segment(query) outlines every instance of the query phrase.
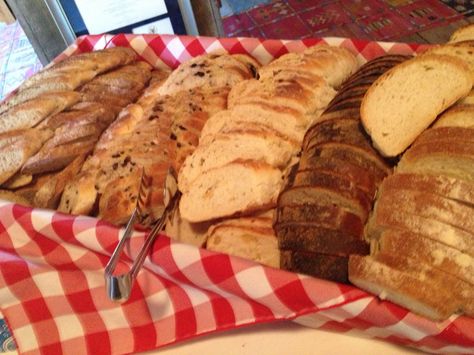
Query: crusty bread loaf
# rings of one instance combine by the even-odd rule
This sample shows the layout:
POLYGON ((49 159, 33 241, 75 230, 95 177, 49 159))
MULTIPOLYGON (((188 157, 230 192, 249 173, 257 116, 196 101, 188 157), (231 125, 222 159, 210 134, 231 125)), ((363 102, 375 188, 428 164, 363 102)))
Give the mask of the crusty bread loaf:
POLYGON ((474 25, 472 24, 468 24, 470 25, 466 25, 459 28, 451 34, 449 41, 449 43, 453 43, 465 41, 474 40, 474 25))
POLYGON ((192 222, 199 222, 222 217, 231 216, 242 211, 250 212, 267 208, 275 205, 277 197, 283 183, 281 171, 263 162, 247 161, 235 161, 224 166, 206 171, 194 180, 193 188, 183 195, 180 202, 180 212, 183 218, 192 222), (234 184, 237 180, 240 184, 234 184))
POLYGON ((396 156, 405 150, 416 138, 423 131, 435 120, 436 116, 465 95, 471 90, 472 82, 469 70, 464 62, 456 58, 440 55, 425 55, 402 63, 383 75, 374 83, 365 96, 361 106, 362 123, 371 137, 376 148, 385 156, 396 156))

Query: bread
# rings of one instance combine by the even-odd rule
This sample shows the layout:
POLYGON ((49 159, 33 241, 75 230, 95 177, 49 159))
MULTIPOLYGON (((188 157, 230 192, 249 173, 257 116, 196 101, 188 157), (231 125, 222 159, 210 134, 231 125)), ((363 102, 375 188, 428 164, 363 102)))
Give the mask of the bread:
POLYGON ((288 141, 276 134, 272 134, 261 130, 243 130, 236 130, 217 135, 208 143, 204 145, 200 145, 194 153, 187 158, 181 169, 179 176, 179 187, 181 191, 186 192, 190 190, 193 186, 193 181, 200 175, 211 169, 219 167, 238 159, 260 161, 267 163, 272 166, 279 168, 284 168, 288 163, 299 147, 291 145, 288 141))
POLYGON ((191 222, 199 222, 217 218, 231 216, 242 211, 250 212, 267 208, 275 205, 278 194, 283 183, 281 171, 263 162, 247 161, 235 161, 226 165, 206 171, 194 180, 193 187, 188 193, 184 193, 180 202, 180 212, 183 218, 191 222), (239 184, 234 183, 239 180, 239 184))
POLYGON ((280 255, 280 264, 281 268, 289 271, 311 275, 314 277, 330 280, 335 282, 348 283, 348 267, 349 257, 345 255, 329 255, 305 251, 293 250, 281 250, 280 255))
POLYGON ((209 228, 214 221, 208 221, 200 223, 191 223, 181 218, 178 208, 170 217, 166 223, 165 230, 166 235, 173 239, 174 239, 183 243, 194 245, 198 247, 205 247, 206 242, 208 237, 207 233, 209 228))
POLYGON ((460 42, 461 43, 439 45, 429 49, 422 55, 444 55, 452 57, 459 59, 466 63, 471 74, 471 79, 474 80, 474 57, 473 53, 474 47, 472 44, 460 42))
POLYGON ((473 257, 447 245, 406 230, 392 229, 388 228, 383 231, 378 240, 372 240, 372 254, 382 253, 390 255, 399 255, 416 260, 421 263, 437 269, 443 270, 453 276, 457 277, 474 286, 474 259, 473 257))
POLYGON ((457 104, 446 111, 437 119, 433 125, 434 128, 443 127, 459 127, 474 128, 474 105, 470 104, 457 104))
POLYGON ((236 224, 232 219, 210 226, 207 236, 206 248, 213 251, 220 252, 254 261, 272 267, 278 268, 280 264, 280 259, 277 239, 271 226, 271 220, 260 219, 260 223, 254 223, 255 218, 240 218, 236 224))
POLYGON ((58 92, 46 94, 40 96, 27 102, 18 105, 7 111, 0 116, 0 133, 18 129, 24 129, 33 127, 50 115, 57 113, 75 104, 80 100, 80 96, 77 92, 67 91, 65 92, 58 92))
POLYGON ((449 43, 455 43, 474 39, 474 25, 470 24, 459 28, 451 34, 449 41, 449 43))
POLYGON ((31 201, 14 192, 7 190, 0 190, 0 200, 5 200, 18 204, 25 206, 30 207, 32 206, 31 201))
POLYGON ((388 177, 384 180, 383 187, 384 190, 392 190, 404 189, 431 193, 460 202, 465 204, 474 206, 474 183, 467 181, 444 175, 433 175, 429 174, 403 173, 398 172, 388 177))
POLYGON ((376 148, 385 156, 395 156, 401 153, 415 140, 417 136, 435 120, 436 116, 462 97, 467 95, 471 89, 472 83, 470 71, 462 61, 448 56, 440 55, 425 55, 402 63, 381 76, 372 86, 365 96, 361 106, 362 123, 371 137, 376 148))
POLYGON ((0 134, 0 185, 6 182, 19 171, 27 160, 40 149, 44 141, 52 135, 52 130, 41 130, 29 129, 31 130, 18 131, 0 134))
POLYGON ((443 273, 419 264, 415 267, 407 269, 391 265, 387 260, 391 260, 387 255, 383 258, 363 257, 356 255, 352 255, 349 260, 349 280, 358 287, 377 295, 382 299, 391 301, 427 318, 440 321, 461 310, 465 307, 465 301, 456 294, 461 282, 454 278, 449 278, 443 273))

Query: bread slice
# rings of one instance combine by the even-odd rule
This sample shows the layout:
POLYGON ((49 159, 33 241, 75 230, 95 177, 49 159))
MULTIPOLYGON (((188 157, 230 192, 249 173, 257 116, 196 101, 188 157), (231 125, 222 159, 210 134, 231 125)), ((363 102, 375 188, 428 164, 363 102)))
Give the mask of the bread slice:
POLYGON ((397 173, 387 177, 383 183, 383 189, 386 190, 409 189, 410 190, 428 192, 439 195, 443 197, 458 201, 462 203, 474 206, 474 183, 443 175, 416 174, 410 173, 397 173))
POLYGON ((378 240, 373 240, 371 246, 372 254, 382 253, 390 255, 401 255, 437 269, 443 270, 453 276, 457 277, 474 286, 474 258, 451 247, 444 244, 409 231, 388 228, 384 230, 378 240))
POLYGON ((30 174, 23 174, 20 172, 18 172, 10 178, 4 183, 3 182, 2 187, 6 189, 13 190, 27 185, 31 183, 34 177, 30 174))
POLYGON ((348 283, 348 265, 349 257, 345 255, 329 255, 304 251, 286 250, 281 250, 280 254, 280 267, 283 269, 294 272, 306 274, 315 277, 342 283, 348 283))
POLYGON ((474 40, 474 24, 470 24, 459 28, 451 34, 449 41, 449 43, 453 43, 465 41, 470 40, 474 40))
POLYGON ((58 173, 52 175, 47 181, 47 182, 40 187, 34 197, 33 203, 35 207, 43 208, 56 209, 59 203, 60 198, 67 183, 73 179, 79 172, 85 159, 85 155, 80 155, 69 164, 68 166, 58 173))
POLYGON ((456 58, 439 55, 425 55, 407 61, 395 67, 381 76, 368 91, 362 103, 361 108, 362 123, 371 137, 376 148, 385 156, 395 156, 401 153, 415 140, 417 136, 431 124, 439 114, 458 100, 470 92, 472 85, 471 74, 465 63, 456 58))
POLYGON ((265 163, 250 161, 236 161, 218 168, 209 170, 194 180, 193 187, 190 191, 183 193, 179 208, 182 217, 191 222, 199 222, 233 215, 237 213, 248 213, 274 206, 283 183, 281 171, 265 163))
POLYGON ((280 253, 278 247, 278 243, 270 224, 268 228, 256 228, 240 226, 224 225, 217 224, 210 227, 207 239, 206 248, 212 251, 219 252, 251 260, 272 267, 279 268, 280 264, 280 253))
POLYGON ((400 305, 415 313, 433 320, 443 320, 463 309, 463 300, 453 296, 453 286, 459 286, 454 282, 447 282, 446 278, 440 279, 440 274, 420 264, 413 269, 395 267, 386 261, 389 257, 375 258, 371 256, 363 257, 356 255, 351 255, 349 261, 349 281, 360 288, 376 295, 383 300, 388 300, 400 305))
POLYGON ((31 202, 31 201, 17 193, 7 190, 0 190, 0 200, 5 200, 18 204, 29 207, 33 206, 31 202))
POLYGON ((460 43, 454 44, 446 44, 435 46, 427 50, 423 55, 445 55, 460 59, 466 63, 471 73, 471 79, 474 80, 474 57, 473 53, 474 48, 472 45, 460 43))
POLYGON ((390 210, 396 208, 403 209, 403 212, 409 214, 431 219, 437 220, 463 230, 474 235, 474 207, 428 192, 402 189, 403 188, 385 190, 382 183, 382 187, 378 194, 377 205, 379 209, 390 210))
POLYGON ((367 235, 371 238, 379 238, 385 228, 393 228, 407 230, 434 240, 447 245, 469 255, 474 256, 474 240, 472 234, 464 230, 432 218, 428 218, 408 213, 398 209, 393 210, 393 206, 384 207, 376 202, 373 215, 371 217, 367 226, 367 235))
POLYGON ((57 210, 60 212, 76 215, 89 215, 93 210, 96 204, 98 197, 98 195, 94 177, 92 174, 81 174, 72 181, 69 182, 65 187, 57 210))
POLYGON ((300 223, 279 223, 275 224, 274 228, 277 236, 280 249, 321 253, 331 255, 342 255, 357 254, 366 255, 369 251, 369 244, 363 239, 346 233, 338 228, 336 222, 331 229, 314 223, 300 223))
POLYGON ((306 225, 312 225, 332 229, 336 229, 340 230, 348 235, 362 239, 364 224, 360 217, 336 205, 325 203, 319 201, 315 201, 310 204, 280 205, 277 209, 275 225, 288 224, 293 224, 302 223, 306 225))
POLYGON ((411 148, 404 154, 397 167, 396 172, 413 173, 421 173, 435 175, 445 175, 455 177, 462 180, 474 181, 474 146, 472 143, 452 142, 445 143, 435 142, 431 142, 417 145, 411 148))
POLYGON ((424 144, 429 143, 449 144, 452 143, 464 143, 474 145, 474 129, 470 128, 455 126, 457 127, 436 127, 429 129, 425 131, 417 138, 413 144, 413 147, 424 144))
POLYGON ((282 192, 279 197, 278 202, 279 206, 299 204, 310 204, 319 201, 322 203, 334 203, 359 217, 362 221, 366 220, 368 213, 368 201, 367 196, 363 194, 360 190, 355 189, 345 181, 322 177, 320 180, 305 186, 294 186, 282 192))
POLYGON ((442 114, 434 123, 433 128, 444 127, 459 127, 474 128, 474 104, 457 104, 442 114))
POLYGON ((366 193, 369 198, 375 195, 376 188, 374 176, 366 170, 357 165, 335 158, 311 157, 300 161, 299 168, 299 172, 311 172, 318 173, 316 172, 329 173, 343 177, 344 177, 348 180, 352 181, 357 187, 366 193))
POLYGON ((17 105, 0 116, 0 133, 18 129, 32 128, 48 116, 59 112, 77 103, 80 99, 80 94, 70 91, 68 92, 58 92, 45 94, 27 102, 17 105))
POLYGON ((28 159, 40 149, 44 141, 53 135, 51 130, 41 130, 29 129, 31 130, 17 131, 9 133, 0 134, 0 185, 6 182, 19 171, 28 159))
POLYGON ((178 208, 170 217, 166 223, 165 230, 166 235, 175 240, 177 240, 183 243, 190 244, 199 247, 205 247, 207 239, 207 233, 209 228, 214 222, 191 223, 181 218, 178 208))
POLYGON ((292 157, 299 150, 299 146, 292 145, 286 140, 276 134, 271 134, 261 130, 245 130, 241 129, 217 135, 207 144, 199 146, 192 155, 187 158, 179 173, 179 187, 181 191, 187 191, 192 187, 192 183, 198 176, 211 169, 219 167, 238 159, 260 161, 267 163, 273 167, 282 169, 286 167, 292 157))

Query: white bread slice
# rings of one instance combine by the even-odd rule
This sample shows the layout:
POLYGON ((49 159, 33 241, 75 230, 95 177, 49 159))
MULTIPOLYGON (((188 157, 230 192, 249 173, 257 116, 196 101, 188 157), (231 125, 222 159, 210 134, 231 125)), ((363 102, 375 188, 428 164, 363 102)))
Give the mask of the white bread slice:
POLYGON ((188 191, 191 187, 193 182, 198 176, 211 169, 219 167, 238 159, 260 161, 267 163, 273 167, 283 169, 288 164, 290 160, 299 150, 299 146, 293 145, 276 134, 267 133, 263 131, 251 130, 237 130, 217 135, 207 144, 199 146, 186 160, 179 173, 179 187, 181 191, 188 191))
POLYGON ((195 179, 191 189, 182 195, 179 208, 182 217, 191 222, 200 222, 217 218, 231 216, 237 213, 248 213, 268 208, 275 205, 278 195, 283 184, 282 174, 280 170, 262 162, 246 161, 235 161, 224 166, 205 172, 195 179))
POLYGON ((12 108, 0 116, 0 133, 16 129, 22 129, 34 127, 36 125, 48 116, 55 114, 75 104, 80 100, 80 96, 78 93, 70 91, 58 92, 45 94, 29 101, 18 105, 12 108))
POLYGON ((403 269, 397 268, 371 256, 363 257, 356 255, 351 255, 349 261, 349 280, 358 287, 376 295, 380 298, 384 300, 386 299, 402 306, 415 313, 433 320, 443 320, 455 313, 459 311, 463 308, 463 301, 453 296, 453 282, 448 283, 445 278, 442 282, 439 276, 431 269, 420 265, 416 268, 412 269, 407 268, 403 269))
POLYGON ((270 222, 266 228, 240 225, 229 225, 225 222, 222 224, 219 223, 210 227, 207 238, 206 249, 244 258, 250 260, 269 266, 277 268, 280 266, 280 252, 278 248, 278 241, 275 235, 270 222))
POLYGON ((379 239, 371 241, 371 255, 381 252, 390 255, 403 255, 408 258, 414 259, 421 263, 444 271, 463 280, 468 283, 474 286, 474 257, 470 256, 444 244, 409 231, 388 228, 383 231, 379 239))
POLYGON ((457 29, 456 31, 451 34, 449 41, 449 43, 453 43, 471 40, 474 40, 474 24, 470 24, 468 25, 467 25, 457 29))
MULTIPOLYGON (((459 127, 474 128, 474 101, 473 104, 457 104, 445 112, 437 119, 433 125, 433 128, 444 127, 459 127)), ((465 99, 469 97, 468 95, 465 99)))
POLYGON ((443 197, 458 201, 469 205, 474 206, 474 183, 467 181, 444 175, 417 174, 409 173, 397 173, 389 176, 384 180, 382 186, 383 190, 390 190, 404 189, 418 191, 428 192, 439 195, 443 197))
POLYGON ((474 82, 474 48, 472 45, 460 43, 454 44, 445 44, 433 47, 426 51, 423 55, 445 55, 457 58, 464 61, 468 66, 471 73, 471 78, 474 82))
POLYGON ((382 155, 392 157, 402 153, 436 118, 439 114, 458 100, 468 94, 472 86, 471 74, 465 63, 459 59, 448 56, 434 55, 426 55, 406 61, 390 70, 378 78, 367 92, 361 104, 361 114, 362 122, 366 130, 371 137, 374 145, 382 155))

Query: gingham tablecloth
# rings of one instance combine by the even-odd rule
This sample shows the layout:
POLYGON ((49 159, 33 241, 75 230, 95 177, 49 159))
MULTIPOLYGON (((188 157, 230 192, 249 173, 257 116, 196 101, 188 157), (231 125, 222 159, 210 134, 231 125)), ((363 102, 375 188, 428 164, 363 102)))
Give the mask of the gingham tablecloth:
MULTIPOLYGON (((123 304, 111 303, 105 295, 104 268, 121 234, 121 230, 94 218, 70 216, 50 211, 28 208, 0 200, 0 309, 12 333, 19 351, 26 354, 41 353, 49 354, 74 353, 112 354, 145 351, 208 333, 259 323, 291 318, 310 327, 348 332, 354 329, 363 330, 368 336, 433 352, 474 353, 474 319, 455 316, 444 322, 431 322, 389 302, 382 301, 352 286, 338 284, 263 266, 249 261, 175 242, 164 236, 159 237, 138 278, 129 301, 123 304)), ((205 52, 220 50, 251 54, 264 63, 288 51, 302 50, 320 40, 292 41, 279 41, 248 39, 225 39, 160 36, 106 35, 82 37, 60 57, 113 45, 131 46, 145 59, 158 66, 167 65, 174 67, 181 61, 205 52)), ((402 44, 374 43, 329 38, 328 43, 345 46, 357 52, 361 62, 384 53, 410 53, 421 48, 402 44)), ((144 234, 136 232, 133 237, 128 255, 133 257, 142 245, 144 234)))

